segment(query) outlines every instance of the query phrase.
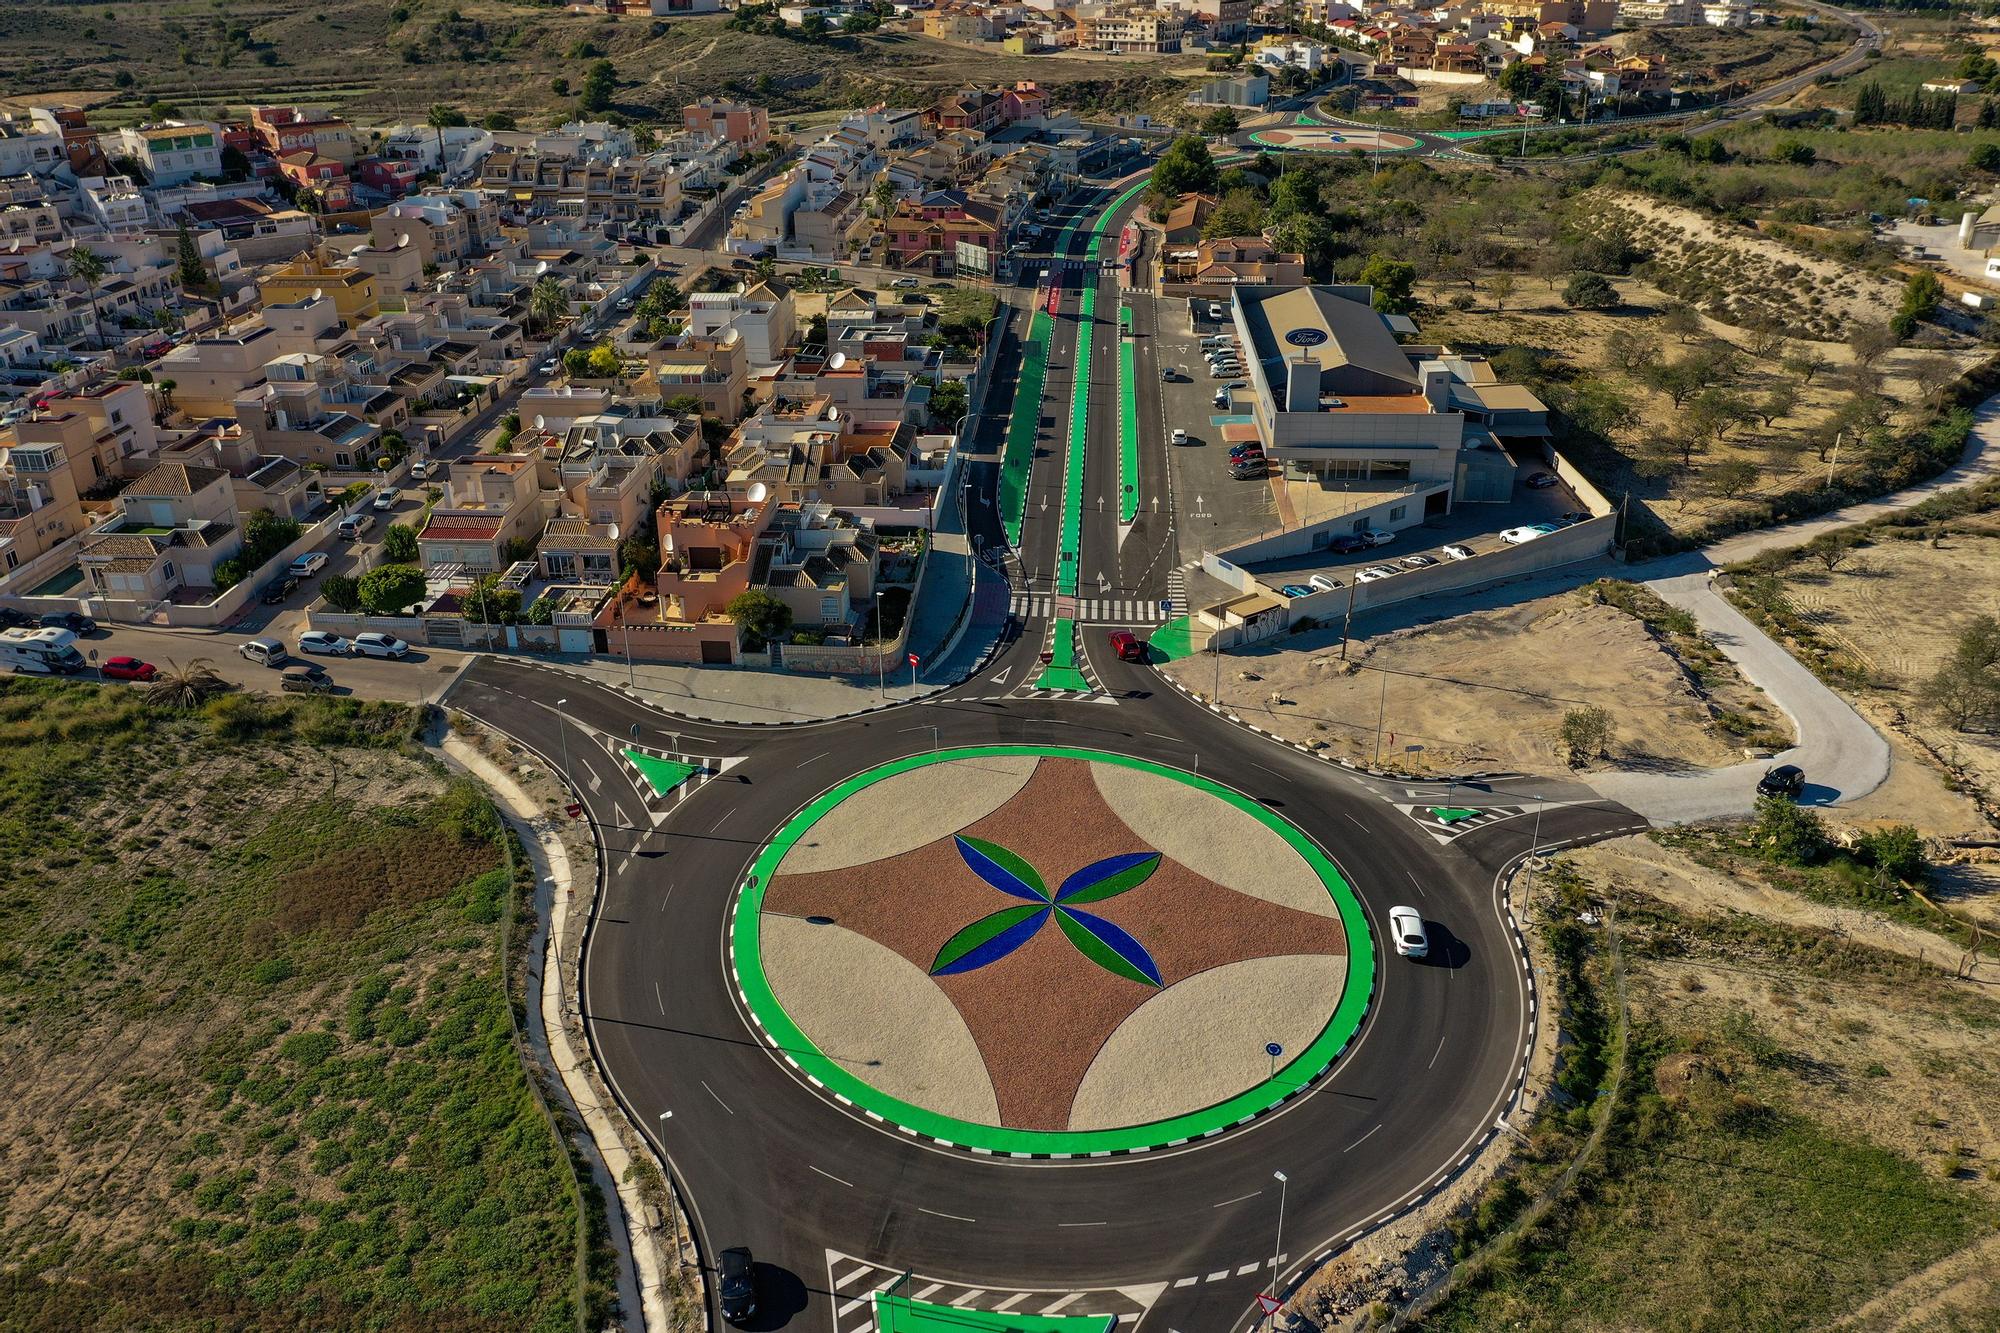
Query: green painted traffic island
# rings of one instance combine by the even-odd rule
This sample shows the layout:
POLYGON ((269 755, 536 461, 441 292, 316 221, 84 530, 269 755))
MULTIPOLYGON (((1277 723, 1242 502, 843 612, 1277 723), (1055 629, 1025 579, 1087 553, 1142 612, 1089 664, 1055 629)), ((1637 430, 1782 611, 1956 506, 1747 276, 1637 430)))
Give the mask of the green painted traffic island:
POLYGON ((755 858, 730 920, 732 966, 740 992, 762 1035, 787 1062, 845 1105, 914 1134, 979 1152, 1036 1157, 1098 1155, 1177 1146, 1245 1123, 1314 1083, 1356 1036, 1373 991, 1374 947, 1358 901, 1332 861, 1303 831, 1255 800, 1212 780, 1132 757, 1082 748, 1019 745, 952 749, 895 760, 838 784, 792 816, 755 858))

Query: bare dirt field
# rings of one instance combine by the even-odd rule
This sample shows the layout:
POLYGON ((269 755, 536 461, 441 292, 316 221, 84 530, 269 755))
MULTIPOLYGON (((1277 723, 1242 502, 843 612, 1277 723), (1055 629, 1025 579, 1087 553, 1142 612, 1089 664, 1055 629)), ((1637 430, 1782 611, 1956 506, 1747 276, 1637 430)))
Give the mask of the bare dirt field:
MULTIPOLYGON (((1704 664, 1706 684, 1638 618, 1612 605, 1592 604, 1587 589, 1384 635, 1350 650, 1351 670, 1323 632, 1232 654, 1224 664, 1220 697, 1229 709, 1292 741, 1321 744, 1335 755, 1366 761, 1377 758, 1377 713, 1382 717, 1379 763, 1418 772, 1500 767, 1547 770, 1560 764, 1557 748, 1564 713, 1584 705, 1604 707, 1615 720, 1610 762, 1620 766, 1713 766, 1738 761, 1744 741, 1723 731, 1715 721, 1721 713, 1747 719, 1755 730, 1782 735, 1783 718, 1728 666, 1704 664)), ((1198 655, 1163 668, 1186 686, 1206 695, 1214 689, 1214 663, 1198 655)))

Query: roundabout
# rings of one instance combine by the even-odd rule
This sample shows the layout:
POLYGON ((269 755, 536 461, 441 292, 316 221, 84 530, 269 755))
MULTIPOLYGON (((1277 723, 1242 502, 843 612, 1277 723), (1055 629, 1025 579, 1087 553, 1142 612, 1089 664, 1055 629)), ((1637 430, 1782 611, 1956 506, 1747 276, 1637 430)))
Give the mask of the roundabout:
POLYGON ((905 757, 842 781, 797 812, 759 853, 731 914, 730 955, 736 987, 757 1027, 790 1066, 845 1105, 940 1143, 1011 1156, 1062 1158, 1173 1148, 1245 1124, 1320 1080, 1360 1029, 1373 988, 1375 949, 1361 905, 1334 862, 1296 826, 1245 794, 1166 765, 1104 751, 1055 746, 978 746, 905 757))
POLYGON ((1320 126, 1295 126, 1255 131, 1248 135, 1250 142, 1262 147, 1286 150, 1330 153, 1347 152, 1404 152, 1421 147, 1419 139, 1399 133, 1343 127, 1338 129, 1320 126))

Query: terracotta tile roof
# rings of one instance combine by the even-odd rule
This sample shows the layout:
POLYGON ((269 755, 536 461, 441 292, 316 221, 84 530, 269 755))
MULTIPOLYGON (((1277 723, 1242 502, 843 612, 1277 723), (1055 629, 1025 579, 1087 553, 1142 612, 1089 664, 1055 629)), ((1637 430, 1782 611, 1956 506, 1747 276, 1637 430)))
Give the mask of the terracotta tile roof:
POLYGON ((419 540, 491 539, 500 532, 504 519, 499 515, 442 515, 434 513, 419 534, 419 540))
POLYGON ((228 472, 219 469, 198 465, 173 462, 159 464, 129 485, 122 494, 141 497, 192 495, 228 477, 228 472))

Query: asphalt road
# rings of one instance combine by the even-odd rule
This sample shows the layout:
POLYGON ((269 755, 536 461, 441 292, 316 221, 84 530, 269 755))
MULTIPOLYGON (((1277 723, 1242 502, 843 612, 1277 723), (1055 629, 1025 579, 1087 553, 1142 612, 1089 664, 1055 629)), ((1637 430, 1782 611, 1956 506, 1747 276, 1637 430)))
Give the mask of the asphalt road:
MULTIPOLYGON (((1582 794, 1497 786, 1476 802, 1462 785, 1453 798, 1512 811, 1444 842, 1408 812, 1412 789, 1361 779, 1233 724, 1163 686, 1151 668, 1115 660, 1086 629, 1082 643, 1109 704, 1028 696, 1048 627, 1032 619, 1013 629, 980 673, 941 698, 844 721, 751 729, 680 722, 600 687, 524 665, 481 659, 461 675, 448 701, 508 732, 567 772, 600 840, 602 889, 587 941, 581 1000, 593 1049, 634 1121, 660 1141, 689 1197, 704 1255, 745 1243, 761 1260, 766 1326, 841 1330, 828 1278, 828 1251, 984 1291, 1128 1288, 1153 1293, 1141 1328, 1199 1333, 1250 1326, 1256 1291, 1268 1289, 1278 1215, 1272 1171, 1287 1173, 1283 1280, 1289 1281, 1331 1246, 1419 1199, 1489 1137, 1514 1096, 1530 1029, 1530 988, 1498 894, 1501 872, 1530 845, 1532 803, 1543 846, 1633 826, 1633 816, 1582 794), (1440 944, 1432 963, 1381 958, 1370 1011, 1358 1040, 1317 1087, 1249 1125, 1183 1148, 1099 1161, 1003 1161, 924 1143, 859 1117, 795 1078, 738 1012, 723 945, 726 919, 754 854, 797 807, 854 772, 936 745, 1074 743, 1196 770, 1264 802, 1316 839, 1352 883, 1379 940, 1390 905, 1407 902, 1422 910, 1440 944), (741 761, 655 817, 614 752, 633 736, 644 743, 741 761)), ((1138 524, 1120 545, 1116 518, 1116 274, 1051 265, 1065 286, 1040 405, 1041 430, 1015 578, 1045 587, 1053 572, 1077 338, 1094 337, 1080 592, 1093 595, 1099 570, 1120 590, 1163 593, 1166 563, 1144 556, 1168 525, 1138 524), (1077 327, 1082 283, 1101 284, 1094 327, 1077 327)), ((974 472, 972 527, 989 546, 999 541, 990 463, 974 472)), ((1145 437, 1141 476, 1164 475, 1163 442, 1145 437)), ((998 415, 981 428, 981 445, 998 452, 998 415)))

